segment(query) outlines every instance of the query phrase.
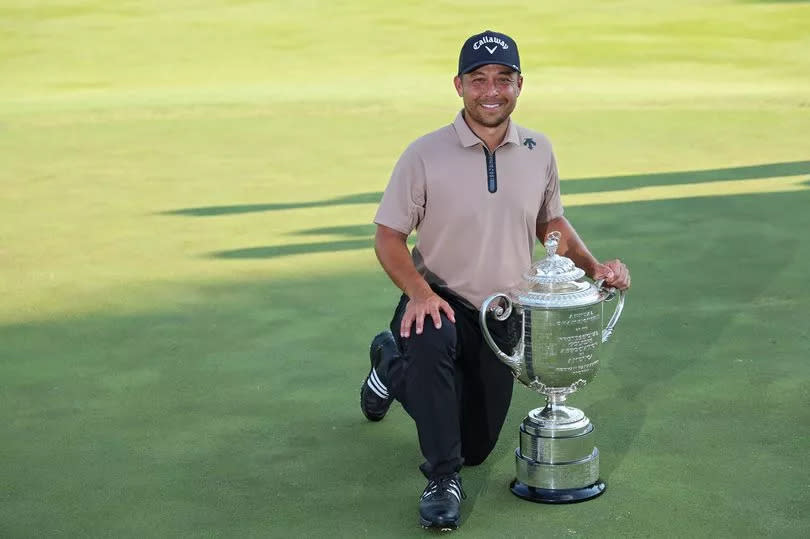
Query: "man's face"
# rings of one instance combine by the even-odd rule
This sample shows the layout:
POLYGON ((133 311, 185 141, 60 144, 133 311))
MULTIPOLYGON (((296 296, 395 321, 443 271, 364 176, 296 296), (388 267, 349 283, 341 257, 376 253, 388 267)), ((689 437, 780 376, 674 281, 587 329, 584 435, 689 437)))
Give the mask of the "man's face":
POLYGON ((468 122, 472 121, 486 127, 497 127, 507 120, 514 109, 522 86, 523 78, 515 71, 505 66, 497 64, 487 64, 461 76, 455 76, 454 83, 459 96, 463 98, 465 113, 468 122))

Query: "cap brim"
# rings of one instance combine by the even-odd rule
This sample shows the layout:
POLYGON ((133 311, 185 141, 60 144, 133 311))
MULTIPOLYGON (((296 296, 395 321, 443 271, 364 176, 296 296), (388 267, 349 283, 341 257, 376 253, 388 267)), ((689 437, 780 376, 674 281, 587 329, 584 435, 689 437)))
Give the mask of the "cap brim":
POLYGON ((519 73, 521 72, 519 68, 513 64, 492 60, 486 60, 478 62, 466 67, 464 71, 458 74, 460 75, 468 73, 481 66, 486 65, 494 64, 503 65, 511 68, 515 71, 519 73))

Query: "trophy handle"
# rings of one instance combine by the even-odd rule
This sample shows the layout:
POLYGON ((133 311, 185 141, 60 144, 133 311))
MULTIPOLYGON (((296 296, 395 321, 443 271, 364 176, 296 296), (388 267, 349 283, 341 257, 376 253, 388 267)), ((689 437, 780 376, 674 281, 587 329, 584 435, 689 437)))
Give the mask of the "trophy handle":
POLYGON ((524 349, 524 332, 521 332, 521 337, 515 348, 516 352, 513 356, 509 356, 500 349, 493 339, 488 329, 486 321, 486 316, 490 309, 490 304, 501 297, 506 302, 506 308, 499 305, 491 309, 494 318, 499 321, 504 321, 511 315, 513 308, 513 301, 506 295, 501 293, 497 293, 485 299, 481 308, 479 317, 483 335, 487 343, 501 361, 507 365, 513 372, 516 377, 520 374, 520 364, 524 349))
POLYGON ((595 285, 601 290, 603 290, 608 293, 604 300, 605 301, 610 301, 618 294, 619 298, 613 313, 607 325, 603 330, 602 335, 602 343, 605 343, 609 339, 613 332, 614 328, 620 317, 623 309, 625 297, 625 291, 614 288, 615 287, 603 288, 604 279, 596 281, 595 285))

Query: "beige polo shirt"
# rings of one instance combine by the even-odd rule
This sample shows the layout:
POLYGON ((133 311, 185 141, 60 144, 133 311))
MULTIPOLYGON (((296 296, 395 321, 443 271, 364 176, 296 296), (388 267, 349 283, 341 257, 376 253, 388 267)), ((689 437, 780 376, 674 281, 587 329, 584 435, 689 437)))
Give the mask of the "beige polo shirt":
POLYGON ((549 140, 542 134, 518 126, 511 119, 505 140, 491 153, 469 127, 460 112, 452 124, 417 139, 403 153, 395 167, 373 222, 407 234, 417 229, 417 240, 412 256, 417 269, 430 284, 449 289, 479 310, 485 297, 496 292, 505 292, 520 284, 522 276, 529 269, 535 240, 536 220, 548 221, 562 215, 557 166, 549 140))

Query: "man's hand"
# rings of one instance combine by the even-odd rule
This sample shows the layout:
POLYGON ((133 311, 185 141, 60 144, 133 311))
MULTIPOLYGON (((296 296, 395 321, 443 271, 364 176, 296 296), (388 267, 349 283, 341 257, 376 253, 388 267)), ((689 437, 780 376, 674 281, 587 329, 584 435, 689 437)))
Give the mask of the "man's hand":
POLYGON ((443 311, 449 320, 455 323, 454 313, 450 305, 433 291, 425 280, 416 269, 406 244, 407 234, 378 224, 375 239, 375 251, 381 264, 392 280, 409 298, 401 323, 400 332, 401 337, 406 338, 410 336, 411 328, 415 323, 417 335, 423 333, 424 318, 428 315, 432 318, 437 329, 441 328, 441 311, 443 311))
POLYGON ((625 290, 629 288, 631 283, 631 279, 629 271, 625 264, 618 259, 614 259, 604 263, 596 264, 593 276, 594 280, 604 279, 605 285, 614 287, 620 290, 625 290))
POLYGON ((451 322, 455 323, 454 312, 447 302, 431 290, 423 296, 411 297, 406 305, 406 309, 401 321, 400 336, 406 338, 410 336, 411 327, 415 324, 417 335, 422 334, 425 318, 428 314, 432 318, 437 329, 441 328, 441 322, 440 311, 443 311, 447 317, 451 322))

